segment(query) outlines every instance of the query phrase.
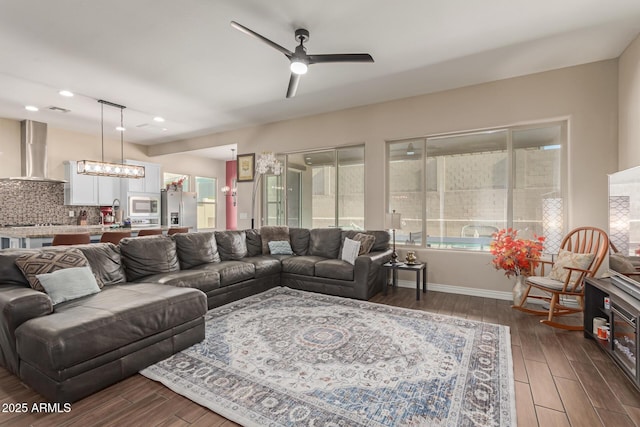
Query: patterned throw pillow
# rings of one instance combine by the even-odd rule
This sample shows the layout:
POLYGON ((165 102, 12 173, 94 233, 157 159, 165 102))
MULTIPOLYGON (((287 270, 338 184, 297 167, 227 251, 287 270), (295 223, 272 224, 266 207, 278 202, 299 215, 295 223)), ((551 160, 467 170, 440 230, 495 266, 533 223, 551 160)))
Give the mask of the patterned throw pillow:
POLYGON ((289 241, 269 241, 268 244, 269 250, 272 255, 294 255, 289 241))
MULTIPOLYGON (((548 278, 550 278, 564 283, 570 271, 563 267, 568 267, 584 269, 588 269, 592 262, 595 256, 594 254, 584 254, 576 253, 560 249, 557 260, 555 261, 548 278)), ((579 278, 580 272, 572 272, 569 284, 570 286, 574 285, 575 281, 579 278)))
POLYGON ((366 254, 370 252, 375 242, 375 236, 368 234, 361 233, 357 233, 352 240, 358 241, 362 244, 360 246, 359 255, 366 254))
POLYGON ((343 246, 341 259, 347 262, 352 265, 354 265, 355 261, 358 256, 360 250, 361 244, 360 242, 347 238, 345 238, 343 246))
MULTIPOLYGON (((51 273, 58 270, 75 267, 89 267, 88 260, 80 250, 76 248, 71 248, 64 250, 45 249, 35 253, 31 253, 23 255, 16 259, 15 263, 27 279, 32 288, 44 292, 46 291, 36 276, 36 275, 41 274, 51 273)), ((97 278, 98 287, 103 288, 103 283, 97 278)))

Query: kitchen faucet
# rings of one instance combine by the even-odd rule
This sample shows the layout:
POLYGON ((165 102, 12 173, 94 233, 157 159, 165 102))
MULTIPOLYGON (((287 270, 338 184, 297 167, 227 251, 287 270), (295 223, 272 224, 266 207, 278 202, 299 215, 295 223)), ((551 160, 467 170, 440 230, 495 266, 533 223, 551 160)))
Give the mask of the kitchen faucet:
POLYGON ((112 203, 112 214, 114 218, 114 222, 119 223, 122 221, 118 221, 118 217, 116 209, 119 211, 120 207, 120 200, 117 198, 115 198, 112 203), (117 201, 117 206, 116 204, 117 201))

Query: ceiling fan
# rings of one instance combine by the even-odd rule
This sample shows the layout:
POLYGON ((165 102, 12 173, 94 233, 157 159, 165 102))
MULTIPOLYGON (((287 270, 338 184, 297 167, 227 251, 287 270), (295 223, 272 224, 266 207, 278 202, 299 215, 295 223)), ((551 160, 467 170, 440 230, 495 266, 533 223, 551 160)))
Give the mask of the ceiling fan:
POLYGON ((311 55, 307 54, 303 43, 309 40, 309 31, 305 29, 297 29, 295 32, 295 38, 299 43, 294 52, 287 49, 248 28, 234 21, 231 21, 231 26, 236 29, 265 43, 284 54, 290 61, 291 76, 286 96, 288 98, 295 96, 300 78, 300 76, 306 73, 309 65, 319 63, 352 62, 375 62, 370 54, 361 53, 341 54, 329 54, 311 55))

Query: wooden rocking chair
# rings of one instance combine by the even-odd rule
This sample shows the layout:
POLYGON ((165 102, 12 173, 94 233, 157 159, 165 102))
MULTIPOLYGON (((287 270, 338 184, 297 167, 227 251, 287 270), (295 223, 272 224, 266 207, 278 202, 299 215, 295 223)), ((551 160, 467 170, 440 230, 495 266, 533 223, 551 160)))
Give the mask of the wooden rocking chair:
POLYGON ((583 330, 583 325, 571 325, 555 322, 554 317, 572 314, 583 311, 584 278, 594 276, 605 258, 609 247, 609 240, 605 231, 594 227, 579 227, 568 233, 562 241, 560 247, 560 252, 555 262, 538 260, 539 265, 538 274, 532 269, 531 275, 527 278, 525 283, 526 289, 522 298, 518 304, 513 304, 512 308, 531 314, 547 316, 547 319, 540 320, 541 323, 558 328, 570 330, 583 330), (528 298, 540 299, 549 303, 549 310, 536 310, 525 307, 528 298), (559 300, 561 296, 575 297, 578 307, 568 306, 559 300), (544 295, 529 295, 532 288, 542 291, 544 295), (548 264, 552 266, 550 274, 545 276, 545 268, 548 264))

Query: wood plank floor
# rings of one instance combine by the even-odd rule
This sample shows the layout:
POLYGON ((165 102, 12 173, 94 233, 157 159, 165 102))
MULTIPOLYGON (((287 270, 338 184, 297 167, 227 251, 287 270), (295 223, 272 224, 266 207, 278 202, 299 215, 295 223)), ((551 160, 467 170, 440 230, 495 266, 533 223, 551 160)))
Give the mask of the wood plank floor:
MULTIPOLYGON (((596 342, 584 338, 581 332, 559 331, 537 323, 539 318, 512 310, 508 301, 469 296, 430 292, 419 301, 415 301, 415 289, 400 288, 391 290, 387 296, 378 294, 370 301, 380 303, 507 325, 511 328, 518 426, 600 426, 611 427, 640 426, 640 394, 624 376, 622 372, 597 346, 596 342)), ((174 393, 163 386, 140 375, 136 375, 71 405, 69 413, 40 413, 31 411, 32 405, 44 402, 43 398, 25 386, 14 376, 0 368, 0 426, 223 426, 228 427, 236 424, 174 393), (27 403, 29 409, 27 413, 6 412, 15 403, 27 403)))

